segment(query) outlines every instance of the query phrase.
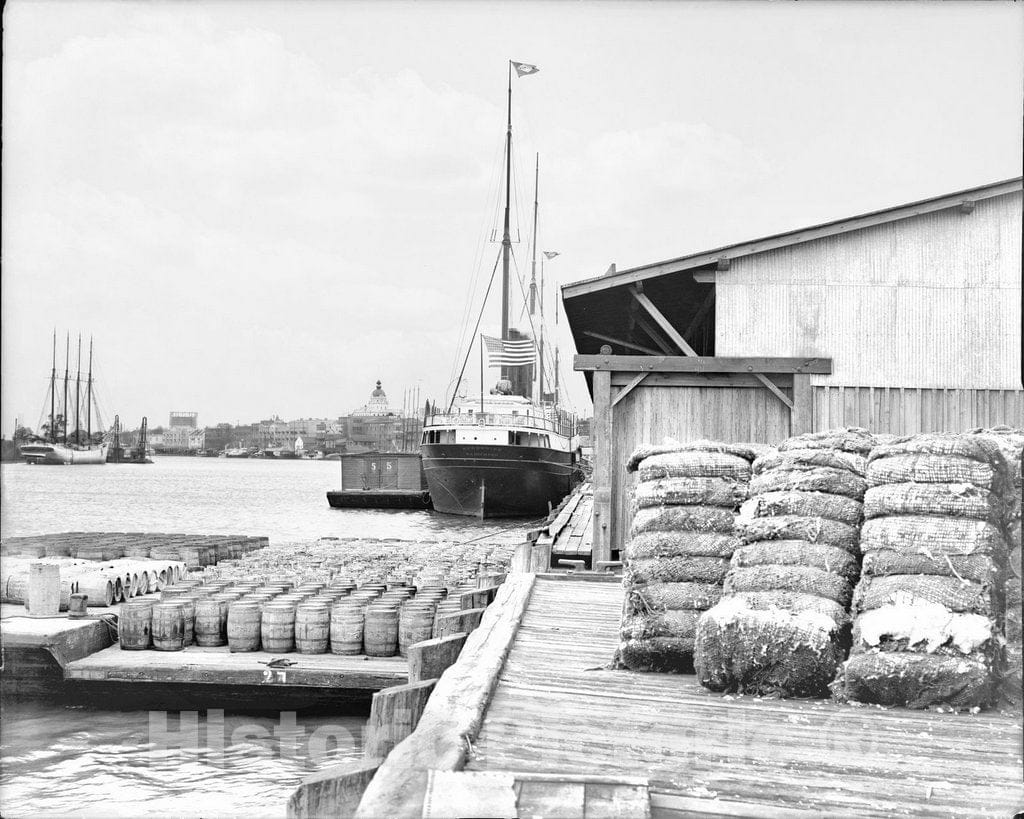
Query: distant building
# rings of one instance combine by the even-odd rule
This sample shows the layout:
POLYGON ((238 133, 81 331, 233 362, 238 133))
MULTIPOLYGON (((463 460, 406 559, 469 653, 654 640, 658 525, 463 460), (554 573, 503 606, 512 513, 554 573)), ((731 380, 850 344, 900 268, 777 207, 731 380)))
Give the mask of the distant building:
POLYGON ((367 404, 353 411, 346 420, 346 434, 349 441, 357 446, 385 452, 414 448, 418 448, 420 431, 422 424, 416 418, 406 418, 400 411, 389 406, 387 396, 378 379, 367 404))
POLYGON ((192 412, 172 412, 170 413, 169 428, 185 427, 196 429, 198 426, 198 413, 192 412))

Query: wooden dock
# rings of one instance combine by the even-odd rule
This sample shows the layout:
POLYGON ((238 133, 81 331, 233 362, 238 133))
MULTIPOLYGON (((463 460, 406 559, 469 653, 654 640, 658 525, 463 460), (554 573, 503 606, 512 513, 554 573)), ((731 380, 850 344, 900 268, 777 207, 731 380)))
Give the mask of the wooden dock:
POLYGON ((592 550, 593 491, 589 482, 580 485, 567 499, 548 525, 546 531, 542 538, 550 539, 552 559, 557 563, 558 559, 579 559, 590 563, 592 550))
POLYGON ((189 647, 177 652, 121 650, 117 645, 67 664, 64 671, 66 680, 74 682, 85 699, 94 700, 116 693, 118 702, 130 701, 134 704, 159 703, 162 708, 195 706, 264 708, 273 710, 340 705, 365 708, 375 691, 408 682, 407 660, 403 657, 375 657, 316 654, 250 652, 232 653, 225 647, 189 647), (267 663, 277 657, 295 663, 285 668, 268 668, 267 663))
MULTIPOLYGON (((959 714, 839 704, 822 700, 781 700, 710 693, 689 676, 607 670, 616 644, 622 592, 620 583, 538 577, 530 586, 513 574, 456 664, 441 677, 416 730, 386 760, 363 796, 358 815, 420 816, 425 804, 444 813, 444 794, 435 791, 429 769, 451 771, 445 785, 451 794, 474 792, 530 793, 530 805, 542 804, 546 815, 570 818, 615 815, 608 802, 636 795, 637 782, 646 783, 647 815, 655 817, 710 816, 905 815, 1010 816, 1024 805, 1020 713, 959 714)), ((446 804, 450 815, 466 815, 453 795, 446 804)), ((530 812, 519 802, 519 816, 530 812)))

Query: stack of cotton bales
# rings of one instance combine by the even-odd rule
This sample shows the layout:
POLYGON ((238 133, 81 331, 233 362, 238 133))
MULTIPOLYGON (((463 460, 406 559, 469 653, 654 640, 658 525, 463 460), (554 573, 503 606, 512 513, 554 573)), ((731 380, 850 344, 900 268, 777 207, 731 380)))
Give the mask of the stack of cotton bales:
POLYGON ((629 460, 626 470, 638 472, 639 481, 633 495, 634 513, 630 539, 624 551, 624 584, 626 593, 616 662, 631 670, 692 672, 694 636, 700 614, 718 602, 730 559, 738 543, 733 533, 734 512, 746 497, 752 462, 761 448, 698 440, 639 449, 629 460))
POLYGON ((782 443, 777 453, 758 458, 754 463, 749 499, 743 506, 735 528, 744 545, 736 550, 724 584, 724 599, 701 618, 696 637, 696 668, 701 683, 712 690, 791 696, 825 695, 848 646, 850 628, 849 603, 859 572, 857 546, 865 484, 866 457, 873 439, 864 429, 849 429, 797 436, 782 443))
POLYGON ((861 535, 862 577, 855 592, 853 640, 850 658, 844 665, 832 689, 838 699, 917 707, 943 704, 973 708, 991 702, 998 673, 1002 603, 1000 591, 1006 551, 1002 528, 1005 497, 1010 484, 1005 460, 991 440, 979 435, 926 434, 904 438, 873 448, 869 458, 864 524, 861 535))

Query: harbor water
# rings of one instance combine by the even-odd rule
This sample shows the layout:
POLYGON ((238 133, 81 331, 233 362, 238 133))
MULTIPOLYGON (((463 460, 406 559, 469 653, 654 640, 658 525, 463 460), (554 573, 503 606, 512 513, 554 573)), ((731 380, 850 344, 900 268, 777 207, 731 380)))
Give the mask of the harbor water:
MULTIPOLYGON (((284 817, 287 798, 303 778, 325 767, 359 757, 365 716, 266 712, 252 713, 123 711, 4 700, 0 741, 0 810, 5 817, 38 816, 219 816, 284 817)), ((153 464, 58 467, 2 464, 0 531, 4 537, 67 531, 132 531, 267 535, 273 544, 309 543, 323 536, 465 541, 477 539, 516 542, 532 520, 481 521, 421 511, 330 509, 325 492, 340 487, 340 464, 335 461, 268 461, 257 459, 162 457, 153 464)))

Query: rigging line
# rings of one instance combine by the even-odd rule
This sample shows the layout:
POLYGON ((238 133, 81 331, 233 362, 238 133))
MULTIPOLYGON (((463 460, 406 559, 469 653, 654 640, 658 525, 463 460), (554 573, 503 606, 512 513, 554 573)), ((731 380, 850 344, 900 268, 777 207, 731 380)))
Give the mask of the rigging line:
MULTIPOLYGON (((473 336, 475 340, 491 288, 493 284, 495 276, 501 256, 500 253, 496 258, 480 312, 478 315, 476 325, 474 329, 473 336)), ((469 357, 472 351, 473 345, 471 342, 467 348, 461 371, 446 412, 450 412, 452 406, 454 402, 458 387, 461 383, 469 357)))

